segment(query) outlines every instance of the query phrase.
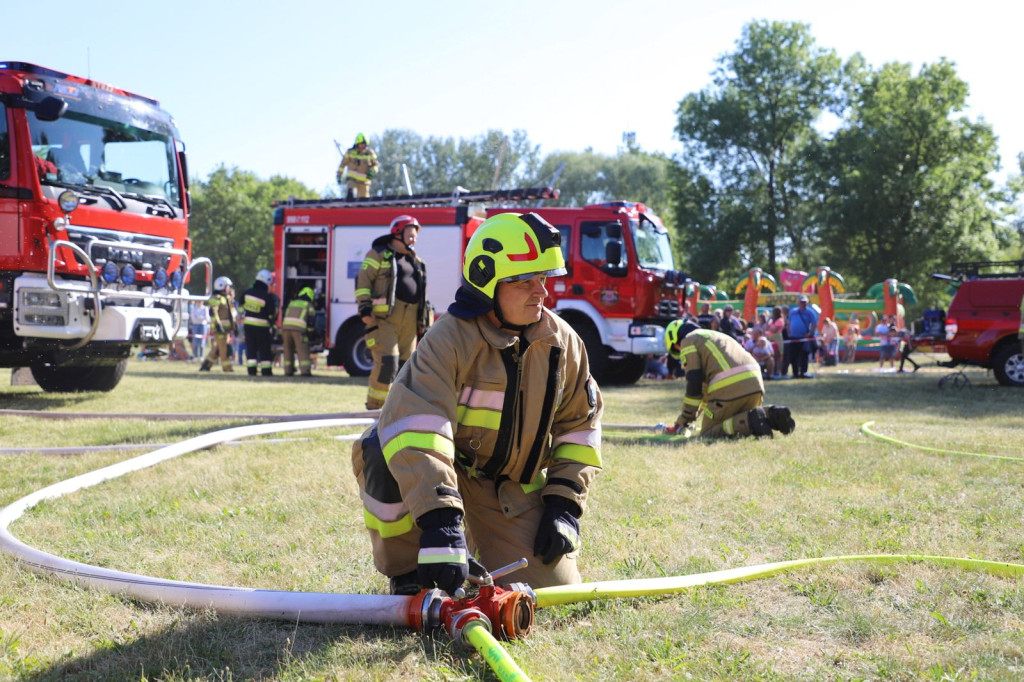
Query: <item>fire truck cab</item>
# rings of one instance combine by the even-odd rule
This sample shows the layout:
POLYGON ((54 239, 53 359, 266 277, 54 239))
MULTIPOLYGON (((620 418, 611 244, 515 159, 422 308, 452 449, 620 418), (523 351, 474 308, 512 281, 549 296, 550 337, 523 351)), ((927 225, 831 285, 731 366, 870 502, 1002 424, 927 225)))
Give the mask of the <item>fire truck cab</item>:
POLYGON ((352 376, 366 376, 373 364, 362 338, 364 329, 355 309, 355 277, 374 238, 386 233, 391 220, 402 213, 415 217, 423 227, 416 250, 427 266, 428 297, 438 314, 446 310, 460 284, 462 254, 471 234, 487 217, 503 212, 537 212, 560 231, 568 275, 549 281, 547 306, 571 323, 587 347, 592 373, 600 383, 631 384, 643 376, 647 354, 664 355, 663 327, 682 313, 686 276, 675 270, 667 228, 644 204, 613 202, 579 208, 526 206, 483 207, 482 202, 535 202, 557 197, 557 191, 545 187, 492 192, 458 192, 453 195, 417 195, 359 199, 291 201, 275 204, 274 237, 278 294, 285 303, 307 285, 320 295, 325 346, 329 349, 328 364, 344 366, 352 376))
POLYGON ((0 367, 29 367, 37 383, 46 391, 112 390, 122 378, 133 344, 164 345, 171 343, 188 314, 182 304, 210 297, 210 260, 192 260, 187 235, 188 192, 184 149, 172 119, 154 100, 90 80, 22 62, 0 62, 0 367), (182 287, 196 266, 206 269, 206 295, 192 296, 182 287))

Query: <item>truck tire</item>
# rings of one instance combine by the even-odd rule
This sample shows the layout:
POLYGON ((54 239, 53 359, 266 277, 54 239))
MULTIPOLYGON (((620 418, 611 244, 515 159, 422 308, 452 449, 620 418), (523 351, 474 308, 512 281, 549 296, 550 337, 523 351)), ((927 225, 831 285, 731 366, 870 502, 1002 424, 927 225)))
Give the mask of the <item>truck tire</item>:
POLYGON ((365 343, 362 323, 344 325, 339 332, 336 346, 340 352, 340 363, 351 377, 364 377, 369 375, 373 367, 373 361, 372 356, 365 343))
POLYGON ((572 318, 570 322, 583 342, 587 353, 591 375, 598 384, 611 384, 611 375, 608 348, 603 344, 599 333, 592 323, 587 320, 581 321, 572 318))
POLYGON ((993 372, 999 384, 1012 387, 1024 387, 1024 353, 1022 353, 1021 344, 1016 342, 1004 345, 996 351, 993 357, 993 372))
POLYGON ((38 385, 46 392, 76 392, 97 391, 108 392, 116 387, 125 373, 127 366, 127 359, 121 359, 116 364, 88 367, 59 367, 42 365, 30 367, 33 377, 38 385))
POLYGON ((607 372, 608 377, 605 382, 608 385, 631 385, 637 382, 643 375, 646 369, 646 360, 641 356, 629 354, 619 359, 613 360, 609 360, 607 372))

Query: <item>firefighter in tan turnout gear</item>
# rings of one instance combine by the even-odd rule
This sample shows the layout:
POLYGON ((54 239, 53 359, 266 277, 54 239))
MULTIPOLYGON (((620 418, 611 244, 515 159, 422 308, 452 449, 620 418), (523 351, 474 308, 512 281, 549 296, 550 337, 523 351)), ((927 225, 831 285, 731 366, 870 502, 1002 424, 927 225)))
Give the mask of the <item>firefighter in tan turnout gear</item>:
POLYGON ((764 384, 758 363, 736 340, 720 332, 702 329, 698 325, 677 319, 668 325, 665 332, 666 348, 671 356, 679 360, 684 369, 686 386, 682 412, 666 432, 675 433, 691 429, 699 416, 703 417, 698 434, 705 437, 740 436, 772 436, 773 429, 787 435, 796 428, 789 408, 782 406, 763 406, 764 384))
POLYGON ((365 340, 373 358, 373 367, 370 374, 366 404, 366 409, 377 409, 381 407, 400 368, 408 359, 416 346, 417 338, 430 325, 430 310, 426 300, 426 266, 414 251, 421 224, 409 215, 400 215, 391 222, 389 233, 376 239, 366 255, 356 278, 355 294, 359 315, 365 325, 365 340))
POLYGON ((339 184, 345 183, 345 198, 361 198, 368 197, 370 185, 373 178, 379 170, 379 164, 375 151, 369 147, 366 138, 362 133, 358 133, 352 146, 344 154, 337 172, 337 180, 339 184))
POLYGON ((583 341, 562 319, 545 308, 546 278, 566 274, 559 232, 536 214, 505 213, 488 218, 471 237, 464 254, 463 282, 446 314, 432 327, 397 378, 376 424, 353 445, 353 469, 359 486, 376 569, 389 577, 392 594, 414 594, 422 588, 439 588, 451 594, 480 569, 473 557, 491 571, 526 557, 530 565, 497 581, 525 582, 538 587, 578 582, 579 517, 585 512, 589 486, 601 468, 600 441, 601 394, 591 377, 583 341))
POLYGON ((225 276, 219 276, 214 283, 214 294, 206 304, 211 308, 211 324, 213 331, 213 339, 209 350, 198 371, 209 371, 218 360, 224 372, 233 372, 233 354, 229 340, 234 327, 237 314, 234 299, 233 283, 231 279, 225 276))
POLYGON ((281 333, 283 346, 282 365, 286 376, 295 375, 295 360, 297 356, 300 376, 312 376, 309 335, 314 329, 315 316, 313 307, 314 291, 309 287, 304 287, 286 307, 281 326, 281 333))

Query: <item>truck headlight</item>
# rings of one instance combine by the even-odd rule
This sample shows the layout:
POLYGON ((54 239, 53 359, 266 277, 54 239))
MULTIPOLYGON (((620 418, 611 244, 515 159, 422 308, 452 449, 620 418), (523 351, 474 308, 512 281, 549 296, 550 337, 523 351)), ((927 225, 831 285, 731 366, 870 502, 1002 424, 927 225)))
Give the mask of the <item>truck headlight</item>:
POLYGON ((22 305, 25 307, 48 308, 59 308, 63 307, 60 295, 56 292, 44 291, 30 291, 22 291, 22 305))
POLYGON ((629 329, 629 337, 657 337, 662 328, 657 325, 631 325, 629 329))

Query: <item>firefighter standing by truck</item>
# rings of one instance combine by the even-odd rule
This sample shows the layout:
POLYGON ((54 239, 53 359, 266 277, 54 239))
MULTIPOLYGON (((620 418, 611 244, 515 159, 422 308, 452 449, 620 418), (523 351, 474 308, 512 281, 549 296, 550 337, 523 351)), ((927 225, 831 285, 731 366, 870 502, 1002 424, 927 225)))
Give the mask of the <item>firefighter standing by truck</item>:
POLYGON ((337 172, 337 180, 339 184, 345 183, 345 198, 364 198, 369 196, 370 183, 380 168, 375 151, 369 147, 366 138, 362 133, 358 133, 352 146, 344 154, 337 172))
POLYGON ((699 435, 707 437, 772 436, 773 429, 789 435, 796 427, 789 408, 782 406, 763 406, 764 384, 758 363, 736 340, 720 332, 702 329, 698 325, 682 320, 674 320, 665 329, 665 342, 668 353, 682 362, 686 387, 682 411, 674 424, 666 429, 667 434, 690 430, 701 415, 699 435))
POLYGON ((585 510, 589 486, 601 468, 600 439, 601 395, 590 374, 584 343, 565 321, 544 307, 546 277, 566 274, 558 230, 535 214, 504 213, 487 219, 470 238, 463 259, 463 282, 445 316, 432 328, 398 377, 378 420, 353 446, 353 470, 359 486, 376 569, 389 577, 392 594, 415 594, 419 589, 437 587, 451 594, 466 580, 471 555, 491 570, 532 555, 528 566, 506 578, 539 587, 580 582, 576 561, 579 544, 579 518, 585 510))
POLYGON ((289 302, 284 314, 281 331, 283 346, 282 364, 285 376, 292 376, 295 372, 295 357, 297 356, 300 376, 311 376, 311 364, 309 334, 314 330, 315 316, 313 307, 314 291, 309 287, 304 287, 293 300, 289 302))
POLYGON ((269 290, 274 276, 269 270, 261 269, 257 274, 254 284, 243 293, 242 302, 243 323, 246 348, 246 365, 249 376, 257 376, 257 369, 262 376, 271 376, 273 361, 272 343, 273 329, 278 310, 278 297, 269 290))
POLYGON ((365 325, 365 340, 373 358, 373 366, 369 378, 366 408, 370 410, 382 407, 390 387, 402 365, 407 361, 416 345, 417 338, 430 324, 430 310, 426 300, 426 266, 414 251, 421 225, 414 217, 401 215, 392 220, 388 233, 375 239, 364 259, 356 279, 355 295, 359 315, 365 325))
POLYGON ((211 310, 211 323, 213 330, 213 339, 209 350, 198 371, 210 371, 213 364, 219 361, 224 372, 233 372, 232 348, 229 342, 230 336, 233 331, 237 314, 234 301, 233 281, 225 276, 220 276, 214 282, 214 294, 207 303, 211 310))

